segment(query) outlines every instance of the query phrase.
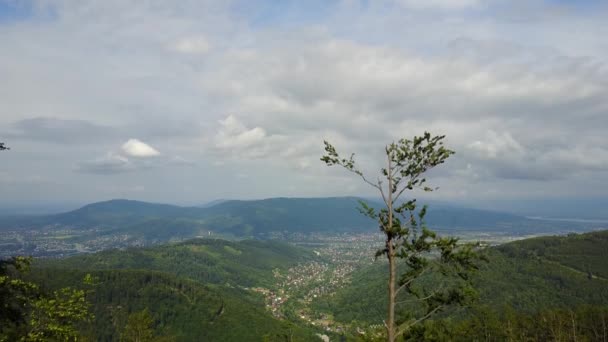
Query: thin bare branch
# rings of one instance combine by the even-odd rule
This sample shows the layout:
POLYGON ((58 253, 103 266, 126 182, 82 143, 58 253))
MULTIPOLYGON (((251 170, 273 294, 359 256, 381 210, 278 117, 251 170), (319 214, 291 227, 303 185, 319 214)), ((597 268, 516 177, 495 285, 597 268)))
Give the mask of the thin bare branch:
POLYGON ((381 182, 380 177, 378 177, 378 188, 381 194, 383 200, 386 205, 388 206, 388 201, 384 192, 382 185, 382 180, 381 182))
POLYGON ((443 305, 439 305, 432 310, 430 311, 424 316, 420 318, 415 320, 411 320, 399 326, 397 331, 396 336, 400 336, 413 326, 427 319, 443 307, 443 305))
POLYGON ((427 267, 428 268, 423 268, 423 270, 415 276, 409 279, 405 282, 397 289, 395 293, 395 298, 401 290, 410 284, 424 274, 429 268, 427 267))
POLYGON ((344 166, 345 165, 339 164, 341 165, 347 170, 360 176, 364 181, 365 182, 371 186, 379 190, 382 190, 380 186, 371 182, 364 176, 362 172, 356 169, 352 169, 344 166))
POLYGON ((425 297, 419 298, 414 298, 406 300, 398 301, 394 304, 401 304, 414 302, 418 302, 423 301, 429 299, 439 292, 440 291, 434 291, 432 294, 425 297))

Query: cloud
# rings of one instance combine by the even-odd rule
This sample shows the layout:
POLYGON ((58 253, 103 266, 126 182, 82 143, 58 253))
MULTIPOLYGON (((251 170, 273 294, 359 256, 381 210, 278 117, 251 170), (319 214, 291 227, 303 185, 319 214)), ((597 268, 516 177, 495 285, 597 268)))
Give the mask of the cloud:
POLYGON ((278 135, 268 135, 263 127, 258 127, 248 128, 246 125, 233 115, 229 115, 224 119, 218 121, 219 126, 213 140, 215 150, 220 154, 227 154, 235 158, 252 159, 266 158, 281 150, 281 142, 285 142, 285 137, 278 135))
POLYGON ((551 167, 563 169, 571 169, 581 171, 608 171, 608 148, 605 146, 575 146, 562 149, 556 149, 549 152, 541 157, 542 161, 551 167))
MULTIPOLYGON (((241 3, 203 1, 131 3, 86 0, 46 2, 31 13, 10 23, 1 22, 0 87, 0 136, 13 148, 1 170, 13 176, 42 169, 79 191, 95 196, 87 180, 70 172, 76 163, 80 171, 119 174, 110 180, 127 189, 133 177, 162 200, 187 196, 176 187, 158 184, 158 178, 180 171, 180 183, 207 189, 205 196, 228 197, 286 195, 333 195, 366 190, 346 176, 323 167, 319 161, 324 138, 344 152, 356 152, 361 165, 377 166, 385 142, 429 131, 447 136, 446 143, 458 153, 434 175, 441 179, 445 193, 496 196, 506 193, 527 196, 530 192, 555 194, 566 189, 590 195, 607 191, 605 128, 608 124, 608 55, 606 13, 602 4, 589 9, 582 3, 567 11, 553 2, 525 1, 428 0, 344 1, 320 9, 313 3, 291 7, 289 15, 254 1, 244 10, 241 3), (202 171, 219 177, 245 169, 255 183, 249 187, 218 187, 213 177, 199 177, 202 171), (140 139, 127 149, 120 148, 128 136, 140 139), (171 168, 195 162, 198 168, 171 168)), ((40 191, 31 187, 31 198, 40 191)))
POLYGON ((478 6, 482 3, 478 0, 395 0, 397 4, 408 8, 419 9, 438 9, 447 10, 460 9, 473 8, 478 6))
POLYGON ((170 165, 183 166, 188 166, 193 167, 191 166, 195 166, 198 164, 194 161, 180 156, 174 156, 169 159, 167 163, 170 165))
POLYGON ((106 175, 111 174, 115 174, 133 171, 135 169, 135 165, 129 161, 129 159, 123 156, 112 153, 108 153, 104 156, 90 161, 79 163, 76 168, 76 171, 84 173, 101 174, 106 175))
POLYGON ((210 45, 206 38, 202 36, 195 36, 193 37, 186 37, 178 39, 171 47, 174 51, 186 54, 204 54, 210 51, 210 45))
POLYGON ((266 133, 264 129, 259 127, 255 127, 251 129, 246 128, 244 124, 231 114, 225 119, 219 121, 221 127, 218 132, 215 139, 217 148, 245 148, 254 146, 262 142, 266 137, 266 133))
MULTIPOLYGON (((232 116, 221 122, 214 144, 224 150, 259 152, 238 154, 244 157, 255 155, 279 160, 289 165, 310 165, 319 151, 316 141, 341 139, 341 150, 370 154, 375 146, 380 146, 390 140, 421 133, 425 130, 447 135, 448 143, 459 153, 454 157, 459 165, 473 164, 478 180, 513 179, 543 181, 576 177, 578 171, 591 170, 590 163, 580 163, 575 167, 551 167, 557 160, 547 157, 567 144, 586 145, 603 134, 600 128, 585 126, 586 136, 580 137, 572 127, 583 124, 571 110, 586 114, 586 120, 604 121, 603 112, 607 104, 601 94, 608 92, 608 86, 596 73, 607 73, 590 61, 564 57, 542 60, 546 50, 530 50, 520 47, 525 56, 507 46, 513 55, 503 59, 478 57, 495 50, 498 43, 482 42, 477 48, 457 57, 435 57, 421 58, 417 55, 388 47, 379 47, 338 40, 320 40, 315 46, 297 46, 281 41, 281 47, 263 52, 235 53, 226 57, 226 66, 215 71, 211 86, 226 92, 220 95, 234 100, 228 105, 231 111, 241 113, 238 120, 232 116), (299 143, 297 157, 285 158, 286 152, 299 143), (249 75, 247 70, 256 70, 255 75, 249 75), (268 131, 276 132, 274 140, 268 131)), ((467 41, 467 46, 474 45, 475 41, 467 41)))
POLYGON ((518 154, 523 153, 523 147, 513 138, 509 132, 503 132, 501 135, 491 130, 487 132, 487 140, 481 141, 482 140, 477 140, 467 146, 468 148, 478 153, 479 156, 483 158, 489 158, 494 159, 498 157, 503 158, 507 155, 518 154))
POLYGON ((139 158, 143 158, 154 157, 160 155, 158 151, 149 145, 139 140, 135 139, 130 139, 122 145, 123 152, 129 156, 139 158))
POLYGON ((8 125, 7 137, 17 139, 25 139, 29 140, 50 142, 62 144, 71 144, 75 143, 84 144, 97 144, 101 140, 106 141, 115 136, 112 127, 100 125, 87 120, 75 119, 63 119, 55 117, 34 117, 20 120, 8 125))
POLYGON ((162 155, 155 149, 149 145, 136 139, 130 139, 119 148, 106 153, 101 157, 78 163, 75 168, 76 172, 107 175, 146 170, 161 170, 167 167, 192 167, 197 166, 196 161, 188 159, 178 155, 169 156, 167 155, 162 155))

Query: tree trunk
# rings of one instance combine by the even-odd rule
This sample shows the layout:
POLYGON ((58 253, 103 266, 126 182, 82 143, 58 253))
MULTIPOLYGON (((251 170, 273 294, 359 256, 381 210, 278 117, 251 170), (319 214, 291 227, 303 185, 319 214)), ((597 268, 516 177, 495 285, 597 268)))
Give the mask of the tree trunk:
POLYGON ((388 173, 388 201, 387 205, 388 213, 388 226, 389 232, 387 232, 387 256, 389 264, 389 275, 388 288, 389 296, 388 311, 387 334, 387 338, 388 342, 395 342, 395 278, 396 268, 395 261, 396 263, 392 236, 393 224, 393 189, 392 166, 391 155, 387 152, 388 161, 388 165, 387 169, 388 173))
POLYGON ((572 326, 573 342, 575 342, 577 341, 576 326, 575 316, 574 311, 571 311, 571 318, 572 326))
POLYGON ((389 273, 388 290, 389 298, 388 311, 387 332, 387 340, 390 342, 395 342, 395 276, 396 271, 395 262, 395 257, 392 242, 390 239, 387 239, 387 247, 388 251, 389 273))
POLYGON ((608 338, 606 326, 606 321, 604 313, 602 311, 602 319, 603 337, 603 342, 607 342, 608 340, 608 338))

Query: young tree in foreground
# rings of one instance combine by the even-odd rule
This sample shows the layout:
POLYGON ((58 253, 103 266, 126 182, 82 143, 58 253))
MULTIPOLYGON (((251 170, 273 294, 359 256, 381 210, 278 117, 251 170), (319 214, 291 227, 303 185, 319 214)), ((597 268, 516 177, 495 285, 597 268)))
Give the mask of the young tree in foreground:
MULTIPOLYGON (((50 295, 43 293, 38 285, 23 279, 23 275, 29 271, 32 259, 24 257, 16 257, 6 260, 0 260, 0 341, 73 341, 78 340, 79 334, 77 326, 92 319, 93 315, 89 313, 89 304, 86 300, 84 291, 71 288, 63 288, 54 292, 50 295)), ((86 276, 85 284, 90 277, 86 276)))
POLYGON ((423 136, 400 140, 385 147, 386 159, 386 166, 380 170, 381 175, 376 182, 371 180, 356 166, 353 153, 349 158, 342 158, 331 144, 325 140, 325 155, 320 159, 329 166, 338 165, 361 177, 363 181, 377 190, 385 205, 379 210, 361 201, 360 212, 367 216, 378 221, 380 230, 385 234, 385 247, 376 253, 376 257, 386 255, 388 262, 388 310, 385 324, 388 341, 393 342, 399 336, 409 331, 417 324, 422 322, 449 305, 463 305, 474 293, 470 284, 469 273, 477 268, 477 262, 480 258, 471 244, 459 244, 457 238, 442 238, 426 227, 423 220, 426 212, 426 205, 418 210, 416 199, 400 200, 401 196, 407 191, 418 189, 429 192, 435 190, 428 186, 423 175, 430 169, 443 163, 454 152, 443 147, 444 136, 433 136, 426 132, 423 136), (398 322, 395 316, 397 304, 405 305, 406 314, 398 322), (405 272, 398 277, 397 272, 397 258, 404 260, 405 272))

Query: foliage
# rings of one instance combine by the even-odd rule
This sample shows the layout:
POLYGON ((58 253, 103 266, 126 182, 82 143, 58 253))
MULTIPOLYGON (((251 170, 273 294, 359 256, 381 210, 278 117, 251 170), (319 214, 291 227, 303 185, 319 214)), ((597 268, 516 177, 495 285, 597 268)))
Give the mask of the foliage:
POLYGON ((473 280, 480 289, 480 301, 493 306, 509 306, 518 311, 531 312, 543 309, 565 308, 589 304, 608 305, 608 279, 602 276, 608 269, 605 261, 608 256, 608 231, 558 237, 542 237, 518 241, 502 245, 489 249, 487 254, 491 261, 491 267, 483 267, 473 280))
POLYGON ((548 309, 532 313, 523 313, 514 311, 508 307, 499 310, 484 306, 475 309, 471 317, 463 320, 449 320, 429 321, 413 330, 406 337, 406 341, 534 341, 608 341, 608 307, 584 305, 569 309, 548 309))
MULTIPOLYGON (((577 235, 541 237, 517 241, 487 249, 485 253, 490 262, 481 265, 480 270, 471 277, 479 298, 471 307, 441 314, 435 317, 435 321, 425 323, 414 328, 409 336, 412 341, 424 340, 435 341, 505 341, 508 331, 519 331, 513 341, 526 340, 522 334, 529 340, 554 340, 554 338, 534 338, 529 336, 545 336, 550 323, 561 322, 561 332, 571 331, 571 311, 574 311, 579 340, 603 341, 590 335, 602 331, 602 317, 600 313, 608 309, 608 280, 594 275, 599 274, 608 267, 605 262, 608 257, 608 231, 600 231, 577 235), (594 270, 592 279, 588 277, 587 268, 594 270), (571 260, 585 260, 577 265, 571 260), (544 254, 539 256, 539 251, 544 248, 544 254)), ((315 303, 315 310, 331 313, 340 322, 358 321, 360 326, 380 324, 378 317, 386 305, 386 298, 381 297, 383 280, 379 279, 386 271, 387 264, 376 264, 356 272, 350 284, 340 290, 332 297, 315 303)))
MULTIPOLYGON (((97 282, 95 289, 90 298, 95 317, 91 331, 83 330, 91 339, 99 341, 118 341, 132 314, 147 310, 153 321, 152 328, 155 341, 175 339, 177 341, 237 341, 247 337, 253 340, 260 340, 267 335, 271 341, 281 341, 286 340, 281 336, 292 334, 295 340, 312 340, 313 333, 305 328, 275 319, 265 308, 263 298, 251 291, 223 285, 206 285, 167 273, 145 270, 124 269, 117 270, 91 271, 97 282)), ((32 280, 49 289, 58 288, 75 283, 84 275, 82 270, 51 267, 49 262, 45 266, 33 266, 32 280)))
POLYGON ((0 151, 5 150, 9 150, 10 148, 6 146, 5 147, 5 143, 0 142, 0 151))
MULTIPOLYGON (((86 295, 96 319, 89 324, 77 324, 80 335, 99 341, 117 341, 124 330, 130 315, 147 310, 153 321, 151 326, 156 339, 183 341, 215 340, 222 341, 243 340, 245 336, 253 340, 284 341, 289 340, 300 341, 317 340, 315 332, 301 325, 275 319, 264 307, 264 300, 258 295, 241 287, 241 281, 253 284, 267 284, 272 277, 268 263, 279 268, 286 267, 309 257, 309 253, 282 243, 254 241, 230 242, 218 240, 196 241, 151 248, 112 251, 60 260, 36 260, 26 278, 17 278, 26 283, 35 285, 40 293, 52 293, 68 286, 74 289, 87 289, 81 280, 90 272, 89 283, 95 283, 95 291, 86 295), (210 256, 221 262, 217 268, 195 268, 210 256), (249 272, 254 275, 230 275, 230 272, 249 272), (243 267, 234 268, 231 258, 243 267), (190 268, 192 280, 186 279, 190 268)), ((529 239, 489 248, 485 251, 490 263, 482 265, 471 278, 480 298, 471 308, 445 311, 413 327, 403 337, 413 341, 487 341, 526 340, 557 340, 548 333, 571 334, 573 315, 578 340, 601 340, 608 304, 608 281, 597 277, 588 278, 587 265, 599 275, 608 255, 607 241, 608 231, 587 234, 529 239), (574 255, 585 264, 567 264, 574 255), (544 255, 539 255, 539 250, 544 246, 544 255)), ((380 318, 387 303, 384 284, 388 265, 384 262, 375 264, 354 274, 351 283, 332 296, 314 303, 313 310, 332 313, 336 321, 350 323, 363 329, 365 335, 352 328, 345 337, 354 340, 369 340, 377 337, 382 323, 380 318)), ((425 273, 419 280, 421 285, 432 286, 444 277, 439 273, 425 273)), ((397 307, 397 317, 406 318, 413 307, 403 304, 397 307)), ((15 274, 14 266, 4 267, 3 274, 15 274)), ((408 300, 407 292, 401 291, 396 301, 408 300)), ((406 263, 399 263, 398 274, 407 272, 406 263)), ((5 340, 18 341, 18 336, 5 340)), ((29 317, 26 311, 23 322, 29 317)), ((3 323, 0 328, 9 327, 3 323)))
POLYGON ((57 290, 48 296, 37 284, 23 279, 23 276, 30 270, 31 258, 16 257, 8 260, 0 260, 0 341, 16 340, 27 341, 75 341, 79 335, 76 325, 85 322, 93 318, 89 312, 84 290, 76 290, 68 287, 57 290))
POLYGON ((285 270, 298 264, 316 258, 311 251, 275 241, 246 240, 237 242, 213 239, 198 239, 186 242, 147 248, 133 248, 121 251, 114 250, 62 259, 37 260, 33 267, 32 280, 51 290, 76 283, 84 273, 90 273, 95 277, 96 288, 90 299, 96 317, 90 337, 100 341, 111 341, 118 340, 131 314, 147 310, 152 318, 154 336, 172 336, 178 341, 223 340, 242 340, 245 335, 253 340, 285 341, 290 335, 295 340, 313 340, 314 334, 306 328, 276 319, 266 310, 263 297, 246 288, 256 286, 269 287, 274 285, 273 269, 285 270))
POLYGON ((608 279, 608 265, 603 258, 606 258, 606 246, 608 246, 608 231, 600 231, 581 234, 570 234, 567 236, 557 236, 533 238, 515 242, 498 247, 502 253, 511 256, 521 258, 527 258, 537 260, 540 258, 549 262, 555 262, 567 267, 583 272, 592 278, 603 278, 608 279))
POLYGON ((41 297, 33 301, 31 305, 32 307, 28 322, 28 331, 27 336, 22 339, 25 341, 50 341, 54 340, 59 341, 77 341, 79 333, 75 323, 91 321, 92 317, 88 310, 89 305, 85 298, 85 291, 68 288, 63 288, 55 292, 49 297, 41 297))
POLYGON ((32 298, 35 298, 39 292, 38 286, 30 282, 25 281, 19 278, 20 274, 29 271, 31 259, 23 257, 15 257, 7 260, 0 260, 0 340, 2 340, 2 336, 6 334, 9 328, 25 324, 27 311, 25 309, 32 298))
POLYGON ((152 317, 147 309, 130 314, 126 324, 121 335, 121 341, 128 342, 151 342, 155 340, 153 326, 154 322, 152 317))
POLYGON ((442 238, 425 226, 424 219, 427 210, 426 205, 418 210, 416 200, 398 201, 404 192, 419 189, 427 192, 435 190, 427 185, 424 175, 427 171, 443 163, 454 152, 443 147, 444 136, 432 136, 426 131, 423 136, 400 140, 385 146, 386 166, 380 170, 381 175, 376 182, 370 181, 356 165, 353 154, 348 158, 341 157, 333 146, 325 140, 325 155, 320 159, 329 166, 338 165, 361 177, 363 181, 377 190, 382 197, 385 207, 378 210, 362 201, 360 210, 362 214, 378 222, 380 231, 385 235, 385 247, 376 253, 376 257, 385 256, 388 261, 388 310, 386 322, 387 338, 391 341, 448 306, 454 304, 463 305, 473 293, 470 281, 469 273, 477 268, 477 261, 480 259, 473 246, 468 244, 459 244, 456 238, 442 238), (422 275, 434 272, 448 279, 436 287, 437 282, 425 282, 422 275), (396 321, 395 314, 396 304, 408 304, 411 308, 400 321, 396 321), (397 280, 396 271, 396 259, 402 259, 405 265, 405 270, 397 280), (405 293, 407 298, 397 302, 400 293, 405 293))

